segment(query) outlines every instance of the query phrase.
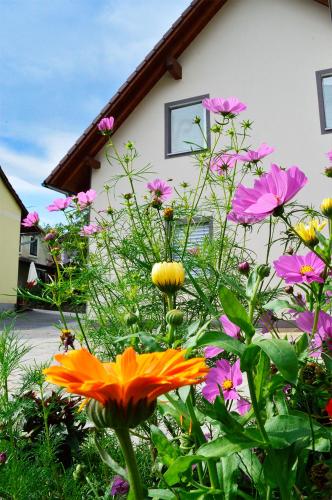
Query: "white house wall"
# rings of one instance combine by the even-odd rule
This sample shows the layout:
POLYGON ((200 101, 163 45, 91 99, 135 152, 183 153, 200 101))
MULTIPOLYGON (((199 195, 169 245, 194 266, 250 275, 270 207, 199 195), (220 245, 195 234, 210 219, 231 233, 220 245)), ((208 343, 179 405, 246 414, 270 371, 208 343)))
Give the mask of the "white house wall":
MULTIPOLYGON (((318 205, 321 199, 331 195, 330 180, 322 175, 322 170, 328 164, 324 153, 332 149, 332 134, 321 135, 315 71, 332 67, 332 25, 328 9, 324 6, 311 0, 229 0, 185 51, 179 60, 183 69, 182 80, 175 81, 168 73, 160 80, 115 134, 114 140, 119 150, 128 139, 134 142, 140 154, 137 165, 151 164, 155 174, 150 175, 149 180, 158 176, 164 179, 173 178, 176 183, 183 181, 192 182, 197 172, 191 157, 185 156, 168 159, 164 158, 164 103, 204 94, 223 97, 236 96, 248 106, 247 112, 241 114, 241 119, 255 120, 251 142, 254 147, 264 142, 275 147, 276 151, 266 163, 273 161, 284 166, 299 165, 309 177, 310 183, 302 192, 302 200, 318 205)), ((94 170, 92 176, 92 187, 101 193, 104 185, 120 169, 115 165, 110 167, 105 160, 103 151, 96 157, 102 163, 101 170, 94 170)), ((100 196, 96 208, 101 209, 107 205, 105 196, 100 196)), ((128 187, 121 183, 117 187, 117 194, 128 192, 128 187)), ((141 196, 145 191, 143 184, 139 191, 141 196)))

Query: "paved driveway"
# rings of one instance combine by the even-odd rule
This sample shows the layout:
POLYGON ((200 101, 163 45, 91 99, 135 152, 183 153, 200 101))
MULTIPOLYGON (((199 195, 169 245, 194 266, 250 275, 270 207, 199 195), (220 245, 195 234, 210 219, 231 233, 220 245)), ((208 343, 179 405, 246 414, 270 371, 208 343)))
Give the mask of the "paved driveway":
MULTIPOLYGON (((15 320, 10 320, 0 323, 0 333, 4 324, 8 325, 13 322, 14 329, 18 334, 19 338, 32 348, 27 355, 23 358, 23 364, 33 364, 35 360, 38 364, 50 360, 55 353, 59 352, 59 338, 60 316, 58 312, 39 310, 35 309, 30 311, 23 312, 18 314, 15 320)), ((76 328, 76 322, 74 316, 69 313, 65 313, 66 320, 69 328, 76 328)))

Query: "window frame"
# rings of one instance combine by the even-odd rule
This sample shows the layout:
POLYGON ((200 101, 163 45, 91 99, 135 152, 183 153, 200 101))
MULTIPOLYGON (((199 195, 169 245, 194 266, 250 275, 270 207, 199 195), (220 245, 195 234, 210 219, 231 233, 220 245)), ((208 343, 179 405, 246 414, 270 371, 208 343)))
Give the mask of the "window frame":
POLYGON ((31 236, 29 247, 29 255, 36 258, 38 257, 38 238, 33 236, 31 236), (31 245, 33 244, 36 243, 36 253, 31 253, 31 245))
POLYGON ((323 88, 323 78, 328 77, 332 77, 332 68, 316 71, 317 93, 318 97, 318 101, 320 120, 321 134, 327 134, 332 133, 332 127, 327 129, 326 124, 326 117, 324 101, 323 88))
MULTIPOLYGON (((165 130, 165 159, 190 155, 204 151, 206 148, 204 148, 193 151, 192 150, 184 152, 174 153, 171 152, 171 112, 173 109, 180 108, 188 106, 195 104, 201 103, 204 98, 209 98, 209 94, 202 95, 193 97, 165 103, 164 107, 165 123, 164 122, 165 130)), ((210 127, 210 112, 206 109, 205 109, 207 148, 209 148, 211 144, 210 127)))

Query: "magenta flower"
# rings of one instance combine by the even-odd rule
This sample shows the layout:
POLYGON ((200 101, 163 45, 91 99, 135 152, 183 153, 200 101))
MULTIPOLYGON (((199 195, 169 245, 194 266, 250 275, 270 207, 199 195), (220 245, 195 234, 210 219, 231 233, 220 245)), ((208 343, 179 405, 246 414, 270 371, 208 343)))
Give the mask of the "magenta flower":
POLYGON ((101 227, 93 223, 92 224, 83 226, 83 227, 80 232, 80 235, 83 236, 90 236, 97 233, 101 231, 102 229, 101 227))
POLYGON ((114 117, 106 117, 102 119, 101 119, 98 124, 97 126, 99 131, 106 135, 111 133, 113 129, 115 120, 114 117))
POLYGON ((22 226, 27 227, 32 227, 38 225, 40 218, 39 220, 39 216, 37 212, 30 212, 32 213, 28 213, 27 217, 22 221, 22 226))
POLYGON ((238 155, 238 159, 244 162, 248 163, 253 162, 251 163, 256 163, 268 155, 274 152, 274 148, 267 145, 267 144, 263 143, 257 150, 248 150, 246 153, 238 155))
POLYGON ((114 476, 111 488, 111 494, 112 496, 119 495, 124 495, 128 493, 129 491, 129 483, 119 475, 115 475, 117 476, 114 476))
POLYGON ((243 213, 238 213, 234 211, 231 211, 227 216, 227 220, 246 226, 254 224, 261 221, 260 217, 252 215, 248 215, 243 213))
POLYGON ((235 166, 237 159, 237 155, 235 154, 228 154, 224 153, 217 156, 211 160, 210 166, 210 170, 218 174, 219 175, 223 175, 227 172, 229 168, 233 168, 235 166))
POLYGON ((275 164, 272 164, 269 172, 265 174, 254 182, 254 188, 248 188, 240 184, 237 189, 232 203, 232 207, 237 216, 248 215, 255 216, 259 222, 274 212, 277 208, 282 206, 293 198, 303 186, 307 183, 307 179, 304 173, 296 166, 292 166, 287 170, 283 170, 275 164))
POLYGON ((153 196, 155 202, 161 203, 165 201, 171 197, 173 190, 171 186, 169 185, 164 181, 160 179, 155 179, 155 180, 148 183, 146 187, 150 192, 153 196))
MULTIPOLYGON (((224 332, 228 335, 232 337, 238 337, 240 332, 240 328, 229 320, 226 315, 222 315, 219 319, 219 320, 222 325, 224 332)), ((204 354, 205 358, 211 358, 216 356, 222 352, 224 351, 224 349, 214 346, 207 346, 204 350, 204 354)))
POLYGON ((0 452, 0 464, 4 464, 7 460, 7 453, 5 452, 0 452))
POLYGON ((230 97, 225 99, 221 98, 207 98, 203 99, 202 104, 205 108, 212 112, 216 113, 220 113, 222 115, 226 117, 233 118, 241 112, 246 110, 247 106, 243 103, 239 101, 236 97, 230 97))
MULTIPOLYGON (((318 316, 317 329, 311 341, 310 349, 310 353, 311 357, 319 357, 324 349, 324 345, 326 345, 328 351, 332 351, 332 317, 328 314, 323 311, 320 311, 318 316)), ((313 329, 314 321, 314 312, 306 311, 299 314, 296 320, 296 324, 299 329, 304 332, 311 334, 313 329)))
POLYGON ((237 412, 241 415, 243 415, 249 411, 251 407, 251 404, 246 400, 241 398, 237 400, 237 412))
POLYGON ((326 153, 327 158, 328 156, 329 161, 331 161, 332 163, 332 150, 326 153))
POLYGON ((94 189, 90 189, 86 192, 80 192, 76 195, 77 203, 80 209, 83 209, 90 205, 94 200, 95 199, 97 194, 95 190, 94 189))
POLYGON ((202 390, 203 397, 212 403, 215 401, 216 397, 220 395, 220 391, 222 391, 225 400, 236 400, 241 399, 236 389, 236 388, 242 384, 242 374, 240 370, 240 360, 238 360, 232 365, 226 360, 223 359, 216 362, 216 367, 210 369, 207 376, 205 385, 202 390))
POLYGON ((55 230, 51 230, 43 237, 44 241, 50 241, 56 239, 56 238, 58 235, 56 231, 55 230))
POLYGON ((61 211, 67 209, 70 204, 72 200, 72 197, 69 197, 65 198, 60 198, 56 199, 47 207, 48 211, 61 211))
POLYGON ((309 284, 315 281, 318 282, 323 283, 324 281, 320 274, 324 271, 325 266, 324 262, 313 252, 310 252, 304 256, 296 255, 283 255, 277 260, 273 262, 276 273, 279 277, 283 278, 287 284, 300 283, 307 283, 309 284))

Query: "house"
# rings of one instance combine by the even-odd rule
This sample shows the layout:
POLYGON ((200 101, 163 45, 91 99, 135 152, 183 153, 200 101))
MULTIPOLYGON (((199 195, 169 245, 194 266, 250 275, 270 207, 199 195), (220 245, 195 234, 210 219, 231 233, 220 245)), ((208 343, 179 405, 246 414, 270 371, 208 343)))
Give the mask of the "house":
MULTIPOLYGON (((277 150, 270 159, 284 166, 297 164, 311 180, 301 194, 302 201, 319 205, 322 198, 331 196, 329 180, 322 175, 323 168, 327 166, 326 152, 332 149, 332 34, 331 11, 327 0, 195 0, 148 55, 86 130, 44 182, 45 186, 68 194, 93 187, 99 194, 111 176, 119 173, 116 165, 112 170, 106 162, 104 152, 105 138, 97 131, 97 124, 103 117, 114 116, 116 121, 113 140, 119 149, 130 139, 139 151, 141 165, 151 163, 156 176, 166 179, 173 178, 175 182, 190 182, 194 173, 191 154, 182 141, 192 139, 193 130, 190 125, 195 115, 201 114, 207 134, 214 117, 204 113, 200 103, 204 96, 217 97, 236 96, 249 107, 240 118, 254 120, 254 128, 251 140, 253 147, 265 142, 277 150), (185 123, 186 133, 181 135, 181 123, 185 123)), ((101 195, 96 202, 96 210, 105 208, 107 198, 101 195)))
POLYGON ((54 274, 54 263, 47 246, 40 231, 26 231, 30 228, 22 228, 20 238, 19 266, 18 285, 21 288, 25 288, 27 285, 31 263, 34 263, 38 279, 44 282, 49 280, 48 276, 54 274))
POLYGON ((29 213, 25 207, 9 181, 1 167, 0 168, 0 267, 0 311, 14 308, 17 300, 16 291, 18 280, 19 257, 20 237, 21 221, 29 213))

